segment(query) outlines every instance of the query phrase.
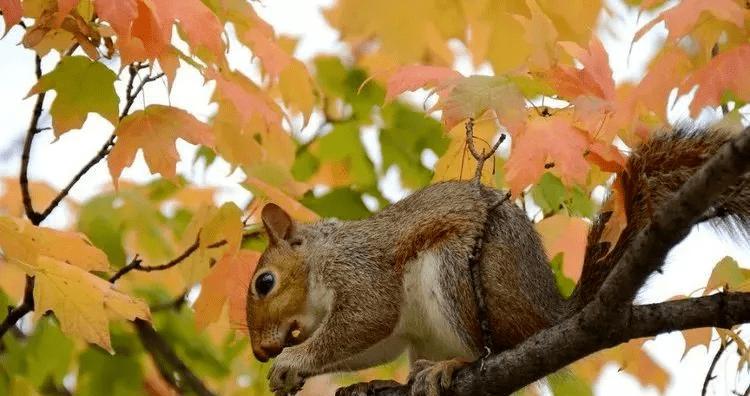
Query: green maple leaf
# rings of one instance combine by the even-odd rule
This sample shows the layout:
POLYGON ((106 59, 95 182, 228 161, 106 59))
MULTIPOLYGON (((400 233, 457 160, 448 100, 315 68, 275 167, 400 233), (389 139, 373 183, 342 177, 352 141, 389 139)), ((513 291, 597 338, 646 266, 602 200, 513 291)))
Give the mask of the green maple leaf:
POLYGON ((29 92, 29 96, 54 89, 57 94, 50 109, 55 136, 59 136, 72 129, 80 128, 86 119, 89 112, 98 113, 114 125, 118 124, 118 113, 119 99, 114 88, 114 82, 117 78, 115 73, 99 62, 92 61, 82 55, 63 58, 53 71, 41 77, 37 83, 29 92))

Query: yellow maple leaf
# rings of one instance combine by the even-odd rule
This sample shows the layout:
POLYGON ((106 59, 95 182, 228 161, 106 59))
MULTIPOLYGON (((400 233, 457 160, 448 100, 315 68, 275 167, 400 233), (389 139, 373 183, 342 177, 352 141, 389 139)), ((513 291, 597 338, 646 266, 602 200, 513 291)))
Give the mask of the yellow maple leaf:
POLYGON ((138 318, 150 320, 150 313, 148 307, 143 301, 133 298, 115 289, 112 284, 82 269, 47 256, 39 256, 35 262, 13 261, 28 274, 35 277, 34 298, 36 315, 39 316, 48 311, 53 311, 60 322, 61 330, 68 335, 80 337, 87 341, 98 345, 112 353, 109 330, 109 319, 134 320, 138 318))
POLYGON ((24 262, 34 262, 38 256, 47 256, 67 263, 88 271, 106 271, 110 268, 106 254, 91 244, 84 234, 73 232, 69 232, 34 226, 26 221, 19 219, 0 215, 0 245, 6 257, 11 261, 16 260, 24 262))
POLYGON ((183 261, 180 266, 183 276, 188 283, 199 281, 209 272, 211 262, 218 260, 223 254, 230 254, 237 251, 241 242, 243 226, 241 220, 242 212, 234 203, 228 202, 218 208, 207 206, 200 208, 193 217, 182 238, 182 244, 187 247, 193 245, 198 237, 199 243, 197 250, 183 261))

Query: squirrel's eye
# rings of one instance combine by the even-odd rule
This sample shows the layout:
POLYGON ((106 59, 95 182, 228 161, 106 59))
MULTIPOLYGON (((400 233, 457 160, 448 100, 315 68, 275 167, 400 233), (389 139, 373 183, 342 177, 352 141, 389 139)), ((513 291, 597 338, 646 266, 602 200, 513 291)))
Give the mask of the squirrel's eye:
POLYGON ((265 272, 256 278, 255 287, 256 291, 261 298, 266 295, 270 292, 273 287, 275 283, 275 279, 274 275, 270 272, 265 272))
POLYGON ((291 247, 297 247, 301 246, 303 242, 302 239, 294 239, 289 242, 291 247))

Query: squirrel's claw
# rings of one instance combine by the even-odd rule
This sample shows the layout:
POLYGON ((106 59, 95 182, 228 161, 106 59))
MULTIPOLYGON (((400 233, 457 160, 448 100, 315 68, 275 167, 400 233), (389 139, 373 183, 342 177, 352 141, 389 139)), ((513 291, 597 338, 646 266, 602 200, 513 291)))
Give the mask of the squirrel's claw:
POLYGON ((275 393, 275 395, 280 396, 294 395, 301 390, 304 384, 306 376, 302 374, 297 366, 298 360, 294 359, 285 349, 276 359, 271 369, 268 374, 269 383, 271 391, 275 393))
POLYGON ((435 362, 424 360, 418 360, 413 363, 409 378, 411 396, 440 396, 444 390, 450 388, 452 381, 453 373, 460 368, 465 366, 470 363, 456 359, 435 362))
POLYGON ((374 392, 381 389, 393 387, 401 385, 400 383, 390 380, 374 380, 369 382, 356 383, 349 386, 337 389, 335 396, 365 396, 370 395, 374 392))

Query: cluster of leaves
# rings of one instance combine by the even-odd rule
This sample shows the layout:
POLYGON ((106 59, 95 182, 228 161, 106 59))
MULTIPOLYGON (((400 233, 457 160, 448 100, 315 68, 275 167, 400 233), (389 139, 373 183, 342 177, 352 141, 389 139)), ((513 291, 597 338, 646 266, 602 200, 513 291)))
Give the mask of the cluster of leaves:
MULTIPOLYGON (((264 394, 265 366, 251 360, 244 330, 247 283, 265 242, 257 224, 257 208, 272 200, 302 222, 330 216, 346 219, 362 219, 388 203, 382 184, 386 174, 397 171, 402 187, 413 190, 441 180, 470 178, 475 167, 465 148, 464 122, 474 118, 474 137, 489 144, 504 132, 510 147, 484 171, 482 182, 508 190, 538 224, 562 292, 569 293, 580 272, 589 222, 597 211, 594 189, 612 186, 615 218, 606 234, 614 241, 627 222, 612 174, 624 169, 623 149, 648 139, 652 131, 668 125, 669 95, 695 93, 689 109, 694 116, 707 107, 722 107, 724 126, 740 125, 739 110, 750 97, 750 85, 736 72, 750 70, 749 13, 743 1, 686 0, 666 9, 660 1, 631 2, 630 6, 660 13, 634 36, 636 42, 663 22, 669 32, 640 82, 615 84, 604 45, 594 33, 604 6, 598 1, 570 1, 563 7, 550 0, 475 1, 453 0, 376 1, 338 0, 324 14, 351 50, 350 56, 319 55, 306 64, 293 56, 296 40, 277 35, 246 0, 0 0, 5 29, 25 29, 22 43, 35 56, 60 60, 28 89, 31 97, 56 92, 45 108, 55 137, 86 139, 79 131, 94 112, 112 124, 112 135, 91 164, 106 158, 113 185, 81 204, 42 182, 6 178, 0 203, 0 303, 15 305, 24 300, 25 291, 33 292, 34 316, 23 329, 13 327, 0 344, 0 393, 171 394, 181 382, 171 383, 163 361, 142 345, 128 320, 149 320, 181 359, 219 395, 264 394), (145 85, 162 78, 169 90, 183 67, 199 72, 212 87, 215 110, 209 119, 198 119, 186 109, 157 103, 137 103, 145 85), (197 187, 177 171, 177 139, 197 146, 197 166, 222 160, 242 176, 246 202, 217 204, 215 188, 197 187), (235 70, 227 59, 230 41, 250 51, 256 59, 257 77, 235 70), (463 45, 474 66, 492 69, 493 75, 462 75, 453 69, 457 56, 450 43, 463 45), (135 163, 138 151, 157 180, 142 185, 121 179, 122 171, 135 163), (59 231, 39 224, 65 198, 70 227, 59 231), (427 114, 400 94, 423 88, 438 98, 427 114), (378 143, 364 145, 374 131, 378 143), (295 133, 295 125, 313 133, 295 133), (33 276, 33 288, 24 280, 33 276)), ((573 367, 577 382, 553 377, 549 385, 555 394, 585 394, 605 363, 614 359, 644 383, 665 389, 669 376, 641 350, 641 341, 598 354, 573 367)), ((736 289, 747 287, 746 273, 727 260, 718 264, 705 292, 727 284, 736 289)), ((405 376, 404 361, 347 380, 405 376)), ((711 329, 686 332, 687 347, 710 343, 711 329)), ((305 391, 318 394, 336 387, 326 379, 307 384, 305 391)), ((734 338, 747 361, 747 348, 733 332, 723 332, 722 339, 734 338)), ((29 142, 40 128, 38 115, 32 117, 29 142)))

